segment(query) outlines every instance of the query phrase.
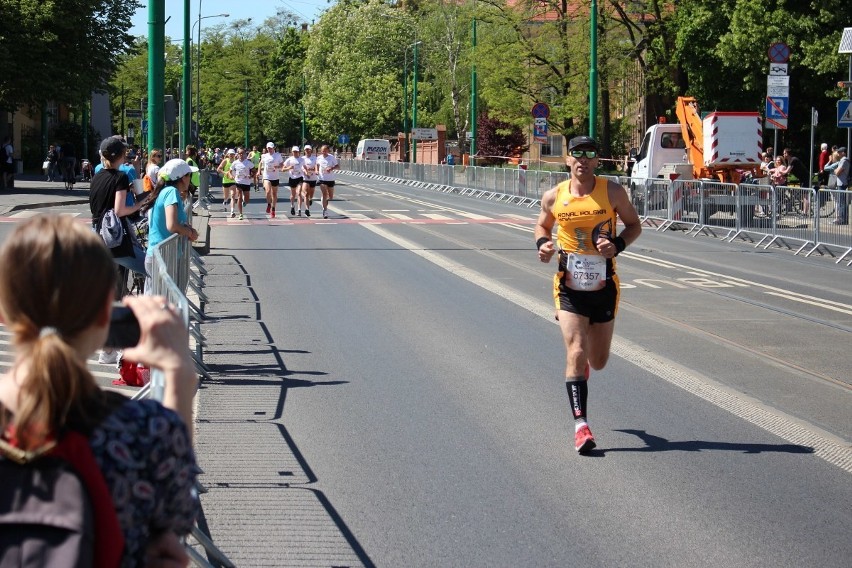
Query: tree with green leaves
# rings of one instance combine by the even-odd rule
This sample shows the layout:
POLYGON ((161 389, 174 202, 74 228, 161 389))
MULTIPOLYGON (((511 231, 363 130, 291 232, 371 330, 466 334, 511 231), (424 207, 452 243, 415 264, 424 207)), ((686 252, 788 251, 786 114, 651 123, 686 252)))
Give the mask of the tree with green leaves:
POLYGON ((66 103, 78 103, 87 99, 93 90, 106 89, 118 64, 118 56, 130 49, 133 39, 128 33, 130 21, 127 15, 133 13, 141 4, 136 0, 0 0, 0 67, 3 71, 3 80, 0 84, 0 108, 13 111, 24 105, 38 106, 50 100, 66 103))

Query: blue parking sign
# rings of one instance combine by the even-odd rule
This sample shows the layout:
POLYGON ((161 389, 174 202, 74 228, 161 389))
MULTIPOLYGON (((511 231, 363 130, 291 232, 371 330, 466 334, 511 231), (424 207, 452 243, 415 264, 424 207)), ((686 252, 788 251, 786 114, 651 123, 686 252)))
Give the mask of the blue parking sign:
POLYGON ((766 97, 766 118, 773 119, 779 119, 788 118, 789 108, 789 97, 766 97))

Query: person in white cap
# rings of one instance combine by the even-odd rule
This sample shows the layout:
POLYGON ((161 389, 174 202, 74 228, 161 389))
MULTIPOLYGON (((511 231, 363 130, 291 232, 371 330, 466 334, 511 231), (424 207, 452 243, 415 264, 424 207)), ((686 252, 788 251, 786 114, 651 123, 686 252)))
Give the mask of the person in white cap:
MULTIPOLYGON (((302 204, 304 200, 304 195, 302 191, 302 186, 304 171, 304 164, 303 160, 300 156, 300 150, 298 146, 293 146, 291 150, 292 155, 284 163, 283 171, 289 171, 289 177, 288 183, 291 193, 290 201, 291 205, 291 215, 302 216, 302 204), (298 203, 298 210, 295 208, 298 203)), ((306 208, 306 216, 310 216, 310 211, 306 208)))
POLYGON ((261 157, 259 165, 260 174, 262 177, 267 204, 266 213, 275 219, 276 213, 275 207, 277 202, 278 187, 280 180, 280 173, 283 166, 284 160, 280 153, 276 152, 276 145, 271 141, 266 144, 266 151, 261 157))
POLYGON ((254 166, 251 160, 246 155, 245 148, 238 148, 236 151, 236 158, 232 161, 229 173, 236 182, 232 190, 233 196, 232 201, 236 203, 239 217, 239 221, 244 219, 243 209, 247 204, 249 199, 252 179, 251 173, 254 166))
POLYGON ((310 216, 310 211, 317 182, 316 162, 316 158, 313 154, 312 145, 304 145, 303 168, 303 178, 302 191, 304 195, 305 207, 306 216, 310 216))
POLYGON ((339 165, 338 161, 334 155, 329 153, 329 145, 323 145, 320 150, 320 154, 317 159, 316 165, 322 196, 323 219, 328 219, 328 213, 327 211, 329 199, 333 199, 333 195, 335 183, 335 170, 339 169, 339 165))
POLYGON ((153 259, 154 247, 176 232, 192 241, 197 240, 198 234, 189 221, 184 203, 188 198, 192 175, 199 171, 197 167, 191 166, 183 159, 171 159, 158 170, 158 180, 143 211, 147 213, 149 218, 149 227, 148 246, 145 258, 146 279, 145 288, 146 293, 150 294, 152 289, 153 259))

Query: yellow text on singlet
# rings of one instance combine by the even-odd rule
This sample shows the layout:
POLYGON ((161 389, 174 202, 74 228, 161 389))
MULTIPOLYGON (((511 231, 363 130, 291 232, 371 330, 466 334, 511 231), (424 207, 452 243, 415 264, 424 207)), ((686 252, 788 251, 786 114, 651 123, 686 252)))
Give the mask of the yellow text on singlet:
MULTIPOLYGON (((569 254, 594 255, 599 254, 594 244, 599 237, 614 238, 616 234, 616 213, 609 200, 607 187, 608 181, 604 178, 596 177, 594 189, 587 196, 573 196, 570 189, 571 179, 557 185, 556 199, 551 211, 558 224, 557 237, 558 248, 569 254)), ((615 262, 612 258, 611 270, 615 270, 615 262)))

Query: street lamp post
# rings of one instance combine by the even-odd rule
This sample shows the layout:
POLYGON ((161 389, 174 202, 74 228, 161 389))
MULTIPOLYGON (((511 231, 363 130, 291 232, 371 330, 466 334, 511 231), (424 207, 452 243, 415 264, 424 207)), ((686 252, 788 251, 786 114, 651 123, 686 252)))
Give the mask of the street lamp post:
MULTIPOLYGON (((245 143, 244 148, 247 154, 248 153, 249 141, 249 92, 248 90, 249 80, 245 78, 245 133, 244 131, 245 139, 245 143)), ((303 137, 304 135, 304 125, 303 127, 303 137)))
POLYGON ((225 13, 201 17, 201 4, 202 0, 199 0, 199 12, 197 21, 193 25, 190 35, 194 34, 194 29, 197 24, 198 30, 196 53, 196 114, 196 121, 195 142, 197 147, 199 145, 200 137, 201 104, 200 99, 200 88, 201 48, 201 20, 210 18, 221 17, 229 17, 231 14, 225 13))

